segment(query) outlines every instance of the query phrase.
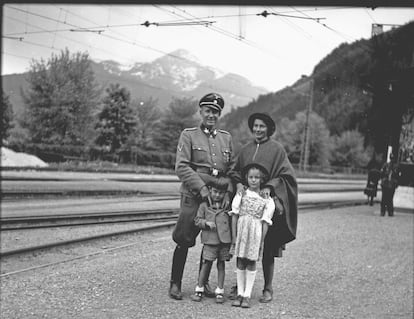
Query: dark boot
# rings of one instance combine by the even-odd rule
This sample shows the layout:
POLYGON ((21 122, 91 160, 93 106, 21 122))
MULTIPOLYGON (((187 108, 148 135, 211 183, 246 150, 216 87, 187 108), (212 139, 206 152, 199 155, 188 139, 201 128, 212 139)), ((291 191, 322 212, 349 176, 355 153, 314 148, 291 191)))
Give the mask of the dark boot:
POLYGON ((187 257, 188 251, 188 247, 185 247, 177 245, 173 255, 173 260, 172 265, 170 285, 169 292, 170 297, 177 300, 182 300, 181 285, 184 268, 187 257))

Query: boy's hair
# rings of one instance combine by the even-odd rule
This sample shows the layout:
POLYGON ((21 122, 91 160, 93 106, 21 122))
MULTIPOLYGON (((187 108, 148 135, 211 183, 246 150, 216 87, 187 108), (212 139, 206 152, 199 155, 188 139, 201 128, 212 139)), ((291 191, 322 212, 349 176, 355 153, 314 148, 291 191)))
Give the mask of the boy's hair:
POLYGON ((221 177, 218 178, 214 180, 209 181, 206 185, 207 186, 210 188, 213 187, 219 190, 227 190, 228 188, 228 181, 225 179, 221 177))

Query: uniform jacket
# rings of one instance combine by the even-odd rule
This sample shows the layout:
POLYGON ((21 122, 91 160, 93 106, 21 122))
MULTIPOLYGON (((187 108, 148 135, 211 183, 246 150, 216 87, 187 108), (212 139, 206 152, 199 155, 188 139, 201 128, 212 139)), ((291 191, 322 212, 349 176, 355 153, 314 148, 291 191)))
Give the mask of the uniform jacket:
POLYGON ((395 188, 398 186, 399 170, 398 165, 391 161, 384 164, 381 170, 381 186, 384 187, 391 188, 395 188))
MULTIPOLYGON (((203 179, 197 171, 197 169, 216 169, 225 175, 228 173, 229 168, 234 162, 232 154, 233 152, 233 147, 231 135, 226 131, 217 129, 215 136, 206 133, 199 127, 183 129, 177 147, 175 171, 181 182, 180 192, 188 195, 195 196, 199 194, 201 188, 206 184, 205 179, 203 179)), ((228 178, 230 192, 233 188, 230 178, 228 178)))
POLYGON ((221 209, 216 209, 209 207, 207 202, 201 203, 196 216, 195 221, 195 225, 202 229, 201 238, 201 242, 204 244, 217 245, 221 243, 231 243, 231 233, 230 218, 227 210, 221 209), (206 225, 206 221, 213 221, 216 225, 216 229, 214 230, 209 229, 206 225))
POLYGON ((275 197, 276 210, 273 216, 273 226, 269 227, 268 236, 271 236, 275 247, 284 247, 284 244, 296 239, 297 217, 297 183, 293 167, 289 161, 285 150, 282 145, 270 138, 262 143, 257 143, 253 141, 247 144, 241 149, 231 173, 232 176, 237 183, 242 182, 241 169, 248 164, 254 162, 260 164, 266 168, 270 175, 270 179, 265 186, 270 187, 275 197), (281 209, 281 212, 276 212, 281 209))

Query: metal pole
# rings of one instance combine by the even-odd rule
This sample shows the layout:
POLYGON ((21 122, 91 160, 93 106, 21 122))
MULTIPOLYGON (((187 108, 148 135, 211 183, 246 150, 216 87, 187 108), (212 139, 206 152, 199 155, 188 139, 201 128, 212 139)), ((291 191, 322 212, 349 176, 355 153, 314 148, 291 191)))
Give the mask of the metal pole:
POLYGON ((312 78, 310 81, 310 96, 307 111, 306 117, 305 132, 305 149, 304 154, 303 169, 306 173, 308 167, 309 155, 310 142, 311 138, 310 133, 310 115, 312 111, 313 97, 313 91, 314 81, 312 78))

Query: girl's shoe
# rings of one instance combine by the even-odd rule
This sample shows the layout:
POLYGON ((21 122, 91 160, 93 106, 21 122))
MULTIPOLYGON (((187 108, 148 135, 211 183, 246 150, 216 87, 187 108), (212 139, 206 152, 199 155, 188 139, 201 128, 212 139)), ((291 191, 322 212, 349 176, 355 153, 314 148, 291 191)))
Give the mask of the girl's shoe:
POLYGON ((232 306, 239 307, 241 306, 243 298, 242 296, 238 295, 234 301, 232 302, 232 306))
POLYGON ((242 308, 250 308, 250 298, 248 297, 243 297, 241 305, 242 308))
POLYGON ((224 303, 225 299, 224 301, 224 295, 220 293, 218 294, 216 294, 216 303, 220 304, 224 303))
POLYGON ((202 292, 195 292, 195 294, 191 296, 192 301, 200 302, 202 300, 203 294, 202 292))

